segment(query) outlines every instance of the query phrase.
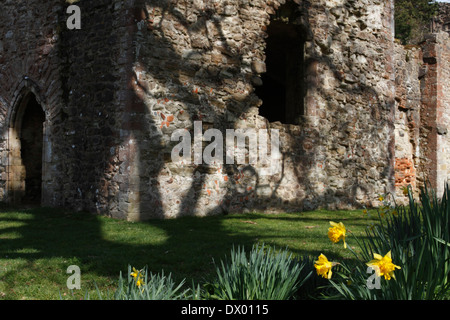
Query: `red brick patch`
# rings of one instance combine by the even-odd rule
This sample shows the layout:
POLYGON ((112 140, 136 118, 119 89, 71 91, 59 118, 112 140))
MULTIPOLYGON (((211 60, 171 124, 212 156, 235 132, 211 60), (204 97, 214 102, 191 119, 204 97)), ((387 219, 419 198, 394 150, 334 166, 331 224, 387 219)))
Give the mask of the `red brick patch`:
POLYGON ((406 158, 395 158, 395 187, 401 187, 405 186, 410 185, 414 186, 416 179, 416 170, 414 166, 414 162, 410 159, 406 158))

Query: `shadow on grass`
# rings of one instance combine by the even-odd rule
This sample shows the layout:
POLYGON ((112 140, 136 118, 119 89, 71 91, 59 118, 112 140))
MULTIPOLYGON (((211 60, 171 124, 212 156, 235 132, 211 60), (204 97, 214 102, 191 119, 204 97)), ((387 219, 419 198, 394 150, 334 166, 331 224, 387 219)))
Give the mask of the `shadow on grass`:
MULTIPOLYGON (((150 271, 156 273, 164 270, 165 274, 171 273, 176 280, 186 279, 189 284, 192 280, 197 283, 210 279, 215 273, 214 261, 218 262, 228 256, 233 246, 244 246, 248 251, 254 244, 263 242, 277 248, 288 247, 295 254, 299 256, 309 255, 315 257, 321 253, 334 258, 342 258, 343 249, 337 249, 327 240, 326 231, 329 226, 327 216, 319 215, 317 220, 303 214, 270 215, 264 214, 245 214, 213 216, 201 218, 195 217, 183 217, 176 219, 157 220, 135 223, 84 213, 75 213, 58 209, 38 208, 22 209, 0 208, 0 259, 23 259, 28 263, 37 260, 56 259, 56 265, 64 274, 67 267, 75 262, 81 269, 82 274, 92 274, 117 280, 120 272, 126 273, 128 265, 141 268, 147 265, 150 271), (316 225, 311 230, 306 228, 313 220, 316 225)), ((355 222, 360 218, 354 216, 355 222)))

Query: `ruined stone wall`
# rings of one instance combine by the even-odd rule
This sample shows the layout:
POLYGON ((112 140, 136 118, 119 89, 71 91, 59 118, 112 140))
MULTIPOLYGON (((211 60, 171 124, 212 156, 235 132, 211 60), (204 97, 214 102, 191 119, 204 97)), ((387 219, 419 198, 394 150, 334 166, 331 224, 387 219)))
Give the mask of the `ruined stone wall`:
POLYGON ((449 91, 447 87, 449 73, 448 54, 449 56, 448 37, 447 33, 441 32, 442 33, 429 35, 423 43, 423 62, 424 76, 421 82, 422 100, 422 105, 421 116, 423 125, 421 126, 422 146, 421 145, 424 161, 424 175, 438 194, 442 193, 445 184, 448 177, 448 137, 447 132, 449 123, 448 120, 448 113, 449 91))
POLYGON ((396 72, 396 97, 395 120, 395 181, 397 201, 406 203, 407 199, 403 194, 403 189, 409 185, 411 186, 413 191, 416 195, 421 186, 423 186, 423 182, 419 173, 421 172, 420 165, 420 132, 421 120, 420 116, 421 102, 421 95, 420 78, 423 77, 422 60, 422 51, 420 46, 404 46, 396 43, 395 50, 396 72))
POLYGON ((438 33, 436 40, 438 48, 437 53, 437 64, 439 65, 439 69, 437 83, 437 98, 438 102, 436 118, 437 148, 437 172, 436 191, 440 197, 445 190, 445 186, 450 178, 450 136, 448 131, 450 127, 450 89, 448 85, 450 78, 450 38, 448 33, 438 33))
MULTIPOLYGON (((120 111, 129 99, 127 93, 128 51, 132 50, 133 30, 126 29, 134 23, 134 14, 123 1, 107 1, 81 1, 77 3, 82 13, 82 28, 78 30, 69 30, 66 25, 69 14, 65 11, 69 4, 64 1, 49 2, 35 1, 5 1, 0 14, 0 112, 1 116, 0 149, 0 182, 2 201, 13 201, 13 195, 21 186, 24 173, 23 164, 20 158, 20 135, 22 103, 29 93, 33 94, 45 112, 43 149, 42 205, 61 206, 77 209, 101 212, 102 203, 97 199, 101 186, 105 186, 104 177, 117 170, 115 163, 116 146, 120 144, 121 137, 122 115, 120 111)), ((100 198, 108 202, 108 196, 100 198)))
MULTIPOLYGON (((58 170, 66 174, 58 184, 61 189, 54 192, 56 203, 81 210, 86 210, 106 214, 111 210, 116 210, 115 204, 117 199, 127 195, 128 189, 128 175, 123 163, 120 167, 121 145, 129 141, 128 127, 131 122, 129 115, 134 103, 133 96, 130 90, 131 76, 130 57, 133 53, 133 38, 135 30, 133 3, 129 1, 103 0, 99 1, 81 1, 76 3, 81 9, 81 30, 62 29, 58 49, 61 69, 60 74, 63 105, 54 121, 63 125, 60 129, 55 128, 51 135, 64 137, 54 145, 54 152, 65 157, 58 164, 58 170)), ((124 214, 118 218, 127 218, 124 214)))
POLYGON ((421 81, 421 95, 422 99, 421 110, 421 125, 420 129, 421 143, 421 151, 422 173, 425 179, 436 189, 437 177, 437 130, 436 125, 438 105, 439 101, 437 100, 438 90, 438 80, 439 66, 437 63, 437 56, 436 35, 429 35, 422 45, 423 55, 423 65, 424 75, 421 81))
POLYGON ((1 132, 0 141, 0 163, 3 165, 0 165, 0 202, 4 202, 6 199, 6 192, 7 174, 5 166, 3 164, 7 163, 7 154, 5 151, 7 148, 7 138, 5 133, 6 113, 7 108, 6 107, 6 103, 0 99, 0 134, 1 132))
MULTIPOLYGON (((13 130, 19 105, 27 92, 33 92, 49 119, 56 109, 60 106, 59 97, 59 60, 55 49, 58 38, 57 28, 58 22, 58 12, 62 9, 62 5, 48 2, 43 3, 38 1, 2 1, 0 15, 0 201, 6 201, 8 196, 12 197, 13 190, 19 187, 18 181, 20 173, 16 169, 22 164, 12 157, 12 146, 16 143, 13 130)), ((13 153, 20 153, 20 149, 13 153)), ((55 170, 54 174, 59 175, 55 170)))
MULTIPOLYGON (((24 90, 33 91, 46 113, 44 128, 43 204, 85 210, 133 220, 155 217, 171 217, 257 210, 267 211, 306 210, 320 207, 343 208, 377 204, 377 195, 394 189, 394 79, 393 5, 391 1, 366 0, 290 1, 296 8, 291 21, 301 30, 304 43, 303 56, 304 110, 292 124, 272 122, 260 115, 261 99, 255 92, 266 69, 266 37, 271 18, 285 1, 161 1, 82 0, 78 2, 82 13, 81 30, 68 30, 65 26, 67 4, 62 1, 55 4, 28 1, 28 8, 19 2, 7 2, 0 14, 0 107, 1 133, 0 196, 7 193, 5 172, 13 169, 5 163, 14 149, 4 144, 11 142, 9 114, 14 114, 24 90), (196 129, 203 132, 210 128, 219 129, 225 137, 226 129, 262 129, 269 134, 279 129, 281 158, 280 172, 265 176, 262 164, 213 164, 173 161, 172 152, 179 141, 171 138, 176 129, 186 130, 194 138, 196 129)), ((247 147, 236 151, 251 156, 254 151, 247 147)), ((204 138, 203 147, 211 143, 204 138)))
POLYGON ((423 42, 416 46, 396 46, 396 128, 396 144, 395 161, 396 192, 399 202, 406 201, 402 196, 402 188, 410 184, 416 196, 420 188, 427 184, 435 190, 441 196, 449 175, 449 140, 448 136, 449 118, 449 101, 450 93, 447 84, 449 80, 449 41, 447 32, 428 35, 423 42))
POLYGON ((161 213, 171 216, 260 209, 265 210, 306 210, 319 207, 341 208, 375 203, 376 195, 393 189, 393 123, 394 111, 392 9, 390 3, 375 1, 297 1, 300 13, 299 22, 305 31, 305 79, 307 90, 305 101, 305 114, 297 126, 271 122, 259 115, 258 107, 261 103, 254 91, 259 75, 265 71, 265 31, 269 24, 270 15, 275 13, 281 3, 262 1, 204 1, 184 2, 146 1, 143 8, 135 66, 136 81, 135 89, 145 106, 141 116, 143 128, 151 122, 152 141, 143 140, 142 130, 137 130, 140 168, 134 174, 137 181, 134 193, 139 194, 139 212, 154 212, 159 201, 161 213), (261 176, 257 166, 211 166, 173 163, 167 156, 155 159, 155 149, 168 156, 173 145, 168 142, 174 129, 185 128, 192 133, 194 120, 201 120, 205 128, 258 128, 280 130, 282 158, 282 172, 272 176, 261 176))

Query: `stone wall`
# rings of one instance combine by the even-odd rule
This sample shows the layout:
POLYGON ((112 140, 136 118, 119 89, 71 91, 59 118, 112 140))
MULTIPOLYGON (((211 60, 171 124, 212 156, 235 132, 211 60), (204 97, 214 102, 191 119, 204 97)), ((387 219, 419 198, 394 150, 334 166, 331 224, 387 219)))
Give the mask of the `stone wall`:
POLYGON ((126 68, 128 50, 132 50, 132 37, 127 29, 130 25, 134 26, 133 13, 122 1, 83 1, 77 3, 82 10, 82 30, 69 30, 66 26, 68 4, 63 1, 52 2, 30 1, 6 1, 2 6, 0 17, 0 111, 1 117, 1 162, 0 167, 2 192, 0 192, 1 200, 16 201, 14 194, 23 188, 23 164, 20 158, 20 133, 25 97, 32 93, 45 112, 46 120, 44 124, 43 146, 42 205, 61 206, 82 210, 97 211, 99 187, 103 185, 102 178, 114 170, 115 147, 120 139, 120 123, 116 123, 116 119, 121 119, 120 111, 128 97, 123 96, 127 86, 126 68))
POLYGON ((423 169, 424 175, 438 194, 442 193, 445 184, 449 175, 447 168, 450 163, 448 161, 448 138, 447 131, 449 123, 448 118, 449 91, 447 87, 449 72, 449 67, 448 56, 450 52, 448 45, 448 34, 443 32, 428 36, 423 45, 423 65, 424 75, 421 81, 422 101, 422 108, 421 115, 422 119, 421 134, 423 141, 421 146, 422 150, 424 167, 423 169))
MULTIPOLYGON (((17 147, 13 142, 15 133, 14 118, 24 92, 32 92, 45 111, 42 204, 85 210, 131 220, 248 211, 302 211, 321 207, 344 208, 378 205, 378 194, 394 192, 395 166, 407 176, 417 165, 414 153, 418 127, 410 125, 418 109, 414 92, 396 93, 396 65, 393 34, 393 1, 363 0, 286 1, 241 0, 225 1, 205 0, 187 1, 139 0, 126 2, 117 0, 81 1, 82 30, 68 30, 65 26, 67 4, 62 1, 52 5, 30 0, 26 9, 17 2, 7 1, 0 15, 0 139, 1 165, 0 195, 5 201, 11 188, 7 186, 8 174, 14 171, 9 162, 17 147), (172 152, 179 141, 171 137, 179 129, 186 130, 192 138, 212 127, 225 134, 227 129, 262 129, 269 135, 278 129, 281 155, 280 172, 265 176, 263 164, 194 163, 194 157, 182 163, 172 160, 172 152), (272 90, 262 79, 267 70, 266 42, 271 22, 291 24, 301 34, 300 59, 304 62, 298 80, 302 94, 302 107, 286 122, 273 121, 260 114, 261 100, 257 89, 272 90), (401 155, 395 141, 401 138, 405 141, 401 155)), ((404 79, 420 71, 407 63, 404 79)), ((255 152, 248 146, 238 150, 249 157, 255 152)), ((210 142, 205 138, 202 143, 205 148, 210 142)))
POLYGON ((3 165, 0 165, 0 202, 6 201, 6 197, 7 197, 6 193, 7 175, 5 164, 7 163, 7 154, 5 151, 7 148, 7 137, 5 132, 6 116, 6 103, 0 99, 0 134, 1 132, 0 139, 0 163, 3 165))
POLYGON ((305 93, 305 109, 297 124, 270 122, 259 114, 260 98, 254 93, 261 73, 265 71, 265 40, 271 14, 275 14, 281 3, 262 1, 199 1, 180 3, 161 1, 142 1, 136 24, 136 54, 133 58, 133 89, 141 107, 129 132, 134 144, 123 144, 124 151, 131 150, 127 159, 130 180, 128 201, 119 199, 118 207, 141 219, 144 215, 171 216, 252 210, 305 210, 319 207, 342 208, 375 204, 376 195, 393 189, 393 122, 394 112, 392 7, 376 1, 314 1, 297 1, 298 12, 295 23, 304 31, 305 93), (263 177, 258 166, 198 165, 172 162, 169 155, 174 145, 170 138, 175 129, 187 129, 193 137, 195 120, 202 121, 204 131, 209 128, 227 129, 246 128, 279 130, 282 158, 281 173, 263 177))
POLYGON ((405 202, 406 198, 402 198, 402 188, 410 184, 417 196, 420 188, 427 184, 435 190, 441 196, 450 173, 449 142, 448 132, 449 122, 449 100, 450 94, 447 83, 449 79, 449 36, 445 31, 440 33, 428 35, 423 42, 416 46, 396 46, 397 75, 396 84, 396 165, 396 193, 399 200, 405 202))
MULTIPOLYGON (((50 123, 52 115, 62 104, 59 98, 61 85, 59 81, 59 60, 55 49, 59 40, 57 31, 59 12, 63 10, 63 5, 48 2, 30 1, 3 1, 0 13, 0 158, 0 201, 13 201, 17 192, 22 192, 23 182, 20 157, 20 146, 17 142, 22 119, 18 115, 24 108, 24 101, 29 93, 34 94, 46 115, 46 124, 50 123)), ((56 170, 52 172, 53 179, 64 174, 56 170)), ((51 193, 51 186, 46 189, 51 193)), ((48 150, 46 144, 44 148, 48 150)))
MULTIPOLYGON (((81 30, 72 30, 62 27, 58 44, 58 57, 60 61, 61 100, 62 106, 55 115, 50 129, 51 136, 60 138, 52 144, 56 168, 57 172, 64 172, 64 176, 56 182, 57 190, 51 190, 52 202, 59 205, 106 214, 111 210, 116 210, 117 201, 128 195, 128 179, 127 164, 123 163, 122 144, 130 140, 128 127, 133 125, 133 121, 130 117, 135 109, 134 95, 130 89, 131 80, 131 67, 130 58, 133 54, 133 39, 135 31, 135 23, 133 5, 131 1, 100 0, 98 1, 82 1, 75 3, 81 8, 81 30)), ((67 16, 62 12, 59 20, 64 22, 67 16)), ((126 213, 118 217, 126 219, 126 213)))
POLYGON ((422 51, 420 46, 403 46, 396 43, 395 50, 396 72, 396 99, 395 118, 395 177, 396 195, 397 201, 406 203, 407 199, 403 194, 403 188, 410 185, 415 195, 418 195, 418 191, 423 184, 423 177, 418 173, 422 172, 420 165, 421 155, 421 150, 420 146, 421 140, 420 134, 421 122, 421 98, 422 100, 420 80, 424 71, 421 67, 422 63, 422 51))
POLYGON ((450 48, 449 33, 440 33, 436 36, 437 50, 437 63, 439 67, 439 70, 437 78, 437 107, 436 122, 437 144, 437 171, 436 190, 438 195, 442 195, 444 191, 445 186, 450 178, 450 136, 448 131, 450 127, 450 89, 448 85, 448 79, 450 79, 450 48))

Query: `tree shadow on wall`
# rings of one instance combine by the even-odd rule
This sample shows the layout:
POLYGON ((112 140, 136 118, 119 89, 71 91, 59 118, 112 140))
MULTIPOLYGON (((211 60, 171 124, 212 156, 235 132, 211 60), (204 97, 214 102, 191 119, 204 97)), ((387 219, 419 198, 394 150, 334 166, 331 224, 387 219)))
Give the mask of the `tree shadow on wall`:
MULTIPOLYGON (((258 98, 252 90, 251 78, 255 74, 243 74, 239 71, 245 66, 245 57, 253 48, 244 44, 238 47, 230 45, 227 41, 227 35, 223 29, 224 17, 216 14, 217 10, 225 10, 226 3, 212 7, 197 8, 195 12, 181 10, 182 6, 176 8, 165 1, 141 1, 136 9, 135 18, 142 24, 136 30, 139 56, 132 63, 139 66, 141 72, 149 75, 156 86, 165 87, 166 91, 145 90, 145 80, 142 85, 145 95, 139 97, 148 102, 150 98, 157 101, 182 102, 185 106, 174 115, 176 120, 182 110, 190 116, 183 124, 193 134, 192 122, 198 120, 209 126, 223 130, 235 128, 258 103, 258 98), (229 63, 225 65, 211 63, 206 69, 203 57, 219 49, 229 63), (176 42, 177 33, 183 33, 190 41, 193 49, 182 54, 176 42), (214 88, 223 88, 231 94, 226 98, 215 96, 214 88), (247 84, 251 88, 239 96, 235 94, 239 83, 247 84), (219 48, 212 42, 221 42, 219 48)), ((348 112, 340 105, 342 114, 326 133, 321 129, 320 120, 314 125, 305 125, 300 135, 291 140, 292 145, 283 147, 283 169, 286 161, 296 162, 295 174, 298 185, 302 186, 308 199, 307 209, 311 209, 322 203, 339 206, 344 202, 354 205, 359 194, 369 194, 373 188, 363 184, 361 175, 367 174, 366 167, 377 167, 379 179, 388 179, 393 175, 390 167, 381 167, 366 148, 367 144, 376 146, 378 142, 370 140, 382 136, 378 130, 390 122, 385 117, 393 112, 388 102, 383 102, 376 89, 356 80, 348 80, 341 67, 335 65, 326 44, 322 43, 310 35, 312 47, 319 46, 320 50, 309 52, 310 59, 305 62, 308 69, 317 65, 326 66, 337 80, 348 84, 341 88, 347 97, 354 97, 354 102, 369 101, 370 113, 372 117, 360 118, 358 114, 348 112), (322 193, 316 191, 317 178, 311 177, 311 171, 321 164, 328 170, 329 159, 324 158, 324 149, 333 150, 339 146, 344 147, 345 153, 336 157, 341 160, 334 172, 344 169, 347 173, 356 172, 354 176, 345 177, 345 185, 325 186, 322 193), (356 145, 349 145, 346 141, 356 141, 356 145)), ((264 203, 285 208, 286 204, 275 194, 286 174, 285 170, 272 179, 270 196, 256 192, 262 187, 260 177, 255 169, 248 166, 224 165, 222 171, 228 178, 224 201, 210 212, 232 212, 267 208, 264 203), (238 180, 245 170, 248 180, 247 188, 242 188, 238 180), (243 205, 246 199, 252 199, 247 206, 243 205)), ((206 193, 207 174, 216 168, 205 164, 191 166, 190 178, 191 186, 180 201, 180 209, 177 215, 192 215, 206 193)), ((315 91, 326 100, 326 112, 334 112, 337 107, 333 95, 323 90, 318 69, 307 74, 309 89, 315 91)), ((162 121, 160 140, 171 133, 172 122, 162 121)), ((392 141, 382 143, 388 145, 386 157, 388 162, 392 162, 393 156, 392 141)), ((162 173, 169 163, 166 155, 160 164, 162 173)), ((302 2, 304 12, 308 21, 308 3, 302 2)), ((349 10, 345 5, 332 8, 336 11, 349 10)), ((285 125, 281 130, 291 134, 291 126, 285 125)), ((153 121, 151 131, 160 123, 153 121)), ((241 13, 238 7, 235 13, 238 18, 241 13)), ((157 112, 163 119, 168 116, 157 112)), ((134 82, 140 84, 139 79, 135 77, 134 82)), ((311 26, 307 25, 305 29, 311 31, 311 26)), ((348 49, 342 44, 342 52, 348 49)), ((141 212, 148 210, 141 206, 141 212)), ((272 126, 266 121, 267 128, 272 126)), ((348 106, 353 101, 346 101, 348 106)), ((170 148, 165 149, 167 155, 170 148)), ((262 40, 258 34, 257 40, 262 40)))
MULTIPOLYGON (((246 51, 236 52, 225 44, 223 54, 233 62, 224 69, 202 70, 195 52, 180 54, 173 42, 161 29, 169 15, 188 30, 204 30, 211 13, 207 11, 200 13, 195 23, 189 21, 163 1, 141 1, 128 18, 137 38, 131 39, 126 50, 118 50, 119 38, 106 36, 115 32, 114 15, 106 11, 103 16, 84 18, 82 32, 64 39, 67 51, 66 71, 72 75, 66 80, 67 108, 62 110, 61 121, 74 127, 81 135, 65 137, 68 155, 74 160, 73 164, 67 163, 62 168, 77 188, 64 191, 74 193, 79 201, 89 207, 101 206, 100 211, 116 210, 121 212, 144 213, 138 218, 163 217, 165 212, 162 202, 160 183, 169 183, 171 178, 167 155, 171 146, 167 139, 175 123, 161 110, 165 103, 184 102, 186 107, 177 109, 176 117, 186 117, 186 124, 199 120, 220 129, 233 128, 257 98, 251 93, 233 97, 225 101, 221 108, 212 108, 221 101, 210 92, 209 88, 226 87, 233 83, 249 81, 239 77, 239 68, 246 51), (110 40, 111 47, 94 45, 83 57, 90 65, 83 70, 92 81, 87 83, 77 82, 77 64, 73 63, 81 53, 73 44, 90 40, 90 33, 98 30, 97 23, 103 24, 104 31, 96 36, 110 40), (124 52, 127 59, 126 67, 130 72, 129 77, 122 82, 116 79, 119 73, 107 73, 101 80, 93 76, 107 69, 118 70, 117 61, 124 52), (117 111, 111 101, 111 90, 118 96, 124 94, 123 101, 128 101, 123 110, 124 117, 114 117, 117 111), (115 202, 115 190, 128 193, 123 208, 110 208, 108 201, 115 202), (156 25, 150 23, 152 16, 145 5, 161 10, 163 19, 156 25), (90 110, 79 110, 76 101, 95 100, 90 110), (141 35, 135 22, 147 21, 141 35), (136 40, 146 45, 140 47, 136 57, 136 40), (148 101, 160 109, 148 110, 148 101), (80 111, 84 113, 85 122, 79 119, 80 111), (157 92, 157 86, 171 90, 157 92), (128 89, 125 93, 119 89, 122 85, 128 89), (134 167, 135 171, 129 172, 127 167, 134 167), (145 77, 151 77, 152 81, 146 81, 145 77), (213 118, 204 117, 212 113, 213 118), (93 136, 100 140, 89 140, 93 136), (96 189, 102 195, 97 197, 96 189), (221 73, 225 78, 217 78, 221 73), (149 83, 156 87, 148 88, 149 83)), ((23 258, 30 262, 43 257, 77 257, 81 264, 101 274, 115 275, 120 270, 126 270, 128 263, 139 266, 155 262, 166 271, 176 271, 176 266, 163 259, 165 255, 175 256, 181 252, 190 251, 192 256, 201 256, 215 245, 224 243, 222 254, 228 254, 232 244, 250 244, 256 242, 256 236, 234 235, 224 228, 219 218, 206 229, 199 224, 194 224, 198 230, 189 230, 189 216, 168 223, 179 224, 177 229, 165 228, 162 221, 150 221, 146 224, 163 231, 166 239, 159 245, 128 245, 102 238, 102 223, 94 216, 90 224, 60 220, 51 214, 47 216, 38 211, 20 226, 1 231, 17 232, 22 238, 2 241, 1 254, 13 259, 23 258), (190 249, 189 242, 195 237, 204 245, 190 249), (219 243, 207 243, 212 232, 219 243), (35 249, 35 253, 21 252, 25 248, 35 249), (121 256, 120 265, 113 256, 121 256), (40 220, 40 229, 35 227, 40 220), (210 233, 203 237, 202 232, 210 233)), ((302 150, 297 154, 283 152, 284 160, 302 164, 296 167, 295 178, 300 185, 305 186, 306 193, 314 193, 309 174, 319 159, 314 158, 319 146, 332 146, 347 138, 336 134, 348 131, 351 135, 352 121, 341 121, 326 134, 314 127, 308 128, 284 150, 302 150)), ((253 199, 246 209, 252 210, 260 204, 282 203, 275 193, 260 197, 252 191, 261 188, 261 178, 251 166, 238 167, 232 165, 222 168, 230 181, 226 183, 225 202, 219 210, 233 212, 242 207, 240 199, 253 199), (242 172, 247 175, 248 183, 239 184, 242 172)), ((207 176, 215 167, 206 165, 187 167, 190 184, 179 204, 178 216, 194 215, 201 197, 205 195, 204 183, 207 176)), ((365 94, 373 96, 375 117, 381 104, 378 92, 373 88, 361 86, 347 91, 357 97, 365 94)), ((314 58, 330 68, 339 80, 340 70, 325 56, 314 58)), ((363 134, 376 136, 377 126, 367 128, 358 120, 363 134)), ((312 194, 312 206, 323 201, 324 194, 312 194)), ((219 38, 225 38, 218 19, 213 20, 219 38)), ((341 165, 357 168, 359 164, 349 160, 341 165)), ((360 185, 356 177, 345 191, 360 185)), ((327 100, 329 111, 335 108, 331 98, 327 100)), ((356 149, 361 149, 368 140, 361 140, 356 149)), ((286 174, 283 168, 277 181, 281 181, 286 174)), ((284 129, 293 135, 297 133, 288 126, 284 129)), ((206 269, 199 265, 198 274, 206 269)), ((389 175, 388 167, 381 174, 389 175)), ((185 126, 191 133, 193 127, 185 126)), ((191 263, 185 259, 180 264, 191 263)), ((209 263, 210 256, 203 263, 209 263)))
MULTIPOLYGON (((319 204, 334 209, 373 205, 372 199, 376 198, 375 188, 379 193, 385 183, 384 192, 392 192, 394 153, 394 97, 387 92, 383 94, 374 86, 370 86, 365 76, 369 70, 374 70, 374 61, 368 61, 362 65, 352 65, 350 58, 347 67, 341 64, 337 65, 338 60, 333 59, 333 52, 350 52, 351 46, 355 46, 355 56, 362 55, 359 31, 362 32, 369 26, 360 20, 358 27, 350 30, 351 43, 338 42, 339 48, 332 47, 336 42, 333 37, 325 37, 329 35, 333 36, 339 33, 332 23, 323 26, 322 34, 317 37, 313 35, 307 53, 309 57, 305 62, 308 69, 305 81, 309 91, 322 98, 321 107, 313 98, 307 106, 313 113, 316 124, 304 130, 297 141, 289 147, 305 151, 299 154, 287 153, 292 162, 301 164, 294 169, 298 181, 306 181, 305 188, 313 201, 311 208, 315 208, 319 204), (318 166, 327 177, 326 182, 320 193, 313 186, 318 180, 314 178, 304 180, 318 166), (335 82, 340 84, 338 88, 344 96, 338 97, 338 91, 328 92, 324 84, 327 72, 335 82), (354 70, 358 68, 362 69, 359 76, 354 70), (328 156, 323 153, 325 148, 328 156), (367 104, 357 109, 363 103, 367 104)), ((331 16, 337 19, 345 17, 352 5, 343 4, 330 8, 331 16)), ((384 52, 379 53, 380 59, 387 59, 384 52)), ((287 126, 287 132, 295 134, 291 127, 287 126)), ((307 30, 312 30, 308 24, 307 30)))
MULTIPOLYGON (((116 217, 126 218, 127 211, 135 219, 164 217, 168 209, 161 200, 173 191, 181 195, 179 199, 171 199, 170 207, 178 207, 170 216, 196 215, 196 209, 208 195, 208 177, 217 167, 205 164, 188 164, 181 168, 170 162, 171 151, 175 143, 169 140, 171 135, 176 129, 187 129, 193 137, 193 121, 201 121, 205 128, 234 129, 258 104, 258 97, 254 94, 251 82, 255 74, 240 72, 249 65, 245 60, 253 48, 250 40, 240 42, 240 46, 231 45, 223 28, 227 18, 216 13, 226 11, 227 2, 197 8, 193 5, 183 12, 181 3, 177 8, 166 1, 140 1, 127 8, 129 13, 124 17, 134 38, 127 38, 126 46, 118 45, 123 39, 113 33, 120 20, 115 13, 105 12, 103 16, 83 17, 83 29, 77 35, 69 34, 65 44, 68 74, 76 73, 77 64, 71 64, 81 53, 75 44, 93 37, 100 42, 109 41, 111 47, 95 44, 83 56, 92 77, 92 82, 75 81, 77 76, 65 78, 68 120, 82 134, 70 137, 66 144, 77 146, 67 150, 75 161, 66 168, 73 182, 71 189, 64 191, 82 203, 81 208, 97 208, 100 213, 116 212, 116 217), (94 102, 91 110, 77 110, 76 101, 90 99, 94 102), (189 41, 193 50, 181 51, 180 34, 189 41), (112 110, 111 91, 117 101, 125 103, 120 110, 112 110), (178 185, 182 183, 177 177, 189 181, 190 187, 180 192, 178 185), (218 50, 220 62, 207 64, 203 60, 206 55, 213 61, 218 50), (104 69, 109 71, 105 79, 96 78, 104 69), (230 93, 225 96, 215 92, 216 87, 230 93), (119 71, 123 65, 127 71, 126 80, 119 71), (82 122, 77 119, 81 112, 85 115, 82 122), (117 63, 125 57, 126 63, 117 63), (106 114, 113 115, 105 121, 106 114), (90 91, 89 98, 83 95, 90 91)), ((269 179, 270 192, 259 192, 263 187, 263 179, 252 166, 225 165, 220 169, 223 177, 229 179, 219 187, 223 201, 209 211, 213 213, 260 209, 270 206, 285 208, 286 204, 277 195, 278 188, 287 173, 284 166, 287 161, 297 164, 294 172, 297 184, 308 199, 306 209, 313 209, 317 204, 337 201, 340 197, 352 202, 358 189, 368 193, 371 189, 361 184, 358 177, 348 177, 345 186, 324 186, 325 192, 316 192, 317 180, 311 172, 321 163, 328 170, 327 159, 323 158, 324 148, 332 150, 340 144, 346 150, 335 170, 358 171, 361 164, 346 156, 362 149, 367 140, 362 139, 357 146, 342 145, 348 140, 354 139, 355 131, 361 137, 377 136, 378 126, 365 127, 355 113, 348 119, 349 113, 343 110, 342 117, 325 133, 319 123, 298 128, 283 124, 281 130, 294 137, 290 145, 282 146, 283 168, 280 174, 269 179)), ((307 68, 319 64, 326 66, 339 81, 344 81, 341 66, 334 65, 327 48, 310 34, 312 48, 319 46, 322 53, 308 52, 310 59, 306 61, 307 68)), ((379 94, 375 89, 362 84, 356 88, 351 85, 342 89, 347 95, 373 102, 372 113, 381 114, 379 94)), ((314 90, 326 100, 326 112, 336 110, 334 97, 322 90, 318 71, 307 74, 308 90, 314 90)), ((308 2, 302 2, 301 6, 308 24, 308 2)), ((388 168, 380 168, 382 178, 391 174, 388 168)), ((89 12, 89 2, 83 2, 83 12, 89 12)), ((255 41, 265 42, 261 35, 253 35, 255 41)), ((240 9, 235 7, 237 18, 241 15, 240 9)), ((347 10, 345 5, 332 10, 347 10)), ((305 30, 311 31, 311 26, 305 25, 305 30)), ((266 121, 266 128, 274 126, 266 121)), ((369 164, 377 161, 368 158, 369 164)))
MULTIPOLYGON (((258 100, 256 96, 245 92, 245 85, 249 80, 240 71, 243 66, 243 58, 250 48, 234 48, 228 44, 221 25, 223 17, 218 17, 214 11, 218 8, 198 8, 195 21, 191 21, 178 8, 174 8, 165 1, 141 1, 136 9, 135 18, 142 23, 136 27, 136 39, 139 54, 131 64, 139 66, 139 74, 132 79, 144 94, 140 98, 148 104, 153 104, 150 114, 158 119, 159 123, 152 122, 150 131, 158 131, 162 133, 158 140, 165 140, 175 129, 186 128, 194 136, 193 121, 201 121, 204 130, 214 128, 224 132, 228 129, 235 129, 236 122, 243 120, 243 116, 258 100), (182 32, 186 32, 195 49, 180 55, 170 24, 182 32), (212 63, 206 68, 201 59, 206 54, 212 54, 214 40, 223 42, 220 47, 222 59, 227 59, 228 64, 212 63), (140 74, 147 74, 151 80, 152 90, 148 88, 149 83, 138 79, 140 74), (216 93, 216 88, 223 88, 232 93, 227 97, 223 97, 216 93), (181 108, 174 108, 165 114, 165 104, 170 106, 183 104, 181 108), (154 22, 155 14, 160 16, 160 21, 154 22), (236 94, 241 83, 243 93, 236 94), (155 86, 167 89, 162 91, 155 90, 155 86), (213 28, 217 34, 208 34, 213 28), (167 121, 170 116, 175 122, 167 121)), ((227 165, 219 166, 204 164, 189 164, 180 169, 167 158, 175 143, 170 143, 161 151, 166 155, 159 174, 164 174, 165 169, 170 176, 171 170, 184 171, 186 180, 191 181, 190 186, 176 202, 179 208, 175 216, 195 215, 202 200, 218 189, 204 187, 209 183, 207 175, 219 170, 218 180, 227 179, 220 189, 226 189, 223 200, 209 212, 218 213, 228 212, 233 205, 237 210, 245 200, 255 196, 258 186, 258 177, 255 170, 249 166, 227 165), (238 181, 246 173, 253 182, 253 186, 244 186, 243 190, 239 190, 238 181)), ((145 212, 154 209, 144 207, 141 202, 140 212, 145 212)), ((222 145, 226 146, 226 136, 223 137, 222 145)), ((163 184, 164 179, 160 179, 159 188, 163 184)), ((146 175, 141 175, 140 179, 147 179, 146 175)), ((171 177, 164 181, 173 181, 171 177)))

